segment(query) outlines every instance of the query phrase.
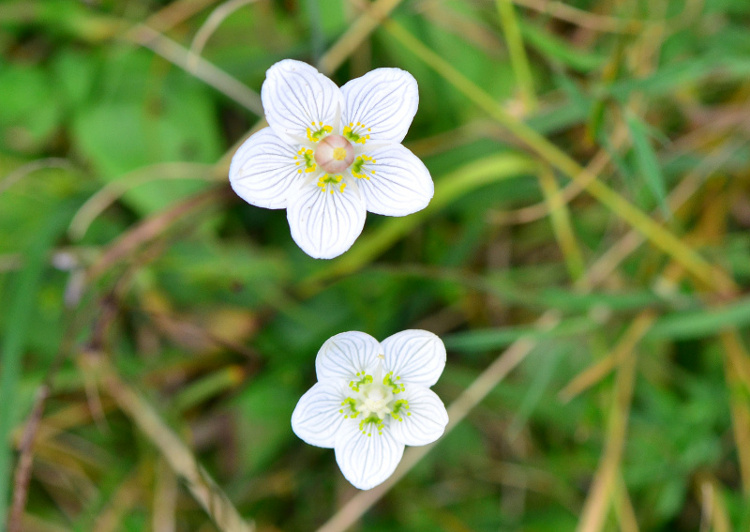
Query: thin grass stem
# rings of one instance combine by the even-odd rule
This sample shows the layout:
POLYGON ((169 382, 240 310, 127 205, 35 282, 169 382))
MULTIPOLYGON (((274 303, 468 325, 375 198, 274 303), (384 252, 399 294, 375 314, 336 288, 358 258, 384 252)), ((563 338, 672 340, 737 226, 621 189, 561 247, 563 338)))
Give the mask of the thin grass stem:
POLYGON ((110 395, 120 408, 159 451, 175 473, 184 481, 186 486, 195 499, 203 508, 222 532, 254 532, 256 525, 243 519, 230 500, 212 478, 198 463, 192 452, 164 422, 152 406, 120 378, 115 369, 108 364, 102 357, 97 357, 96 368, 97 377, 102 391, 110 395))
POLYGON ((577 240, 571 220, 570 212, 552 171, 547 165, 542 165, 538 177, 546 201, 554 234, 564 258, 569 274, 574 282, 581 280, 585 272, 585 266, 583 254, 577 240))
POLYGON ((535 92, 531 70, 524 46, 523 40, 516 16, 515 9, 511 0, 496 0, 496 6, 508 49, 512 67, 514 72, 526 113, 534 112, 538 105, 538 101, 535 92))
POLYGON ((589 194, 639 232, 656 246, 680 263, 705 286, 723 293, 732 293, 736 291, 735 283, 727 274, 709 263, 683 241, 599 180, 591 179, 586 170, 559 148, 529 126, 510 115, 488 94, 459 72, 455 68, 393 20, 383 21, 383 27, 406 48, 416 55, 468 98, 506 128, 544 160, 574 181, 578 181, 589 194))

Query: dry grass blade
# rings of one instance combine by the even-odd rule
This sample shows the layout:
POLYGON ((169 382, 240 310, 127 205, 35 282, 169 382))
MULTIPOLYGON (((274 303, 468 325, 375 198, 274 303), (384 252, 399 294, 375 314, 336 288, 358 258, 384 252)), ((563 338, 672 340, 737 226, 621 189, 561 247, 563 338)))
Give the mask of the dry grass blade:
POLYGON ((568 402, 587 389, 599 382, 624 360, 631 355, 637 344, 648 331, 656 319, 657 315, 650 311, 644 311, 637 317, 622 336, 619 342, 606 357, 598 361, 580 373, 567 384, 559 393, 560 401, 568 402))
POLYGON ((0 195, 14 184, 30 174, 39 170, 55 168, 64 169, 72 169, 73 167, 68 159, 56 158, 46 158, 33 161, 25 164, 10 173, 0 180, 0 195))
POLYGON ((614 17, 591 13, 574 7, 558 1, 542 0, 513 0, 513 3, 559 19, 584 28, 602 32, 633 34, 639 33, 644 21, 621 19, 614 17))
POLYGON ((112 396, 124 413, 128 415, 149 440, 155 445, 175 473, 182 478, 191 494, 207 513, 222 532, 255 532, 255 523, 245 521, 228 498, 210 476, 198 463, 188 448, 162 420, 148 402, 121 380, 113 368, 100 358, 98 362, 97 375, 102 391, 112 396))
POLYGON ((379 25, 401 2, 401 0, 376 0, 365 12, 361 14, 332 47, 323 55, 318 63, 319 71, 330 74, 335 71, 344 61, 379 25))
POLYGON ((258 116, 263 116, 263 109, 259 95, 225 72, 203 58, 196 57, 194 68, 191 68, 190 60, 191 56, 190 51, 157 31, 143 24, 138 24, 126 33, 125 37, 129 40, 150 49, 162 57, 188 72, 233 100, 258 116))
POLYGON ((750 390, 750 383, 747 379, 747 365, 750 358, 736 330, 730 330, 722 333, 720 338, 725 352, 724 367, 729 393, 729 398, 732 417, 732 424, 736 446, 738 454, 743 491, 746 495, 750 494, 750 406, 747 400, 747 395, 750 390))
POLYGON ((712 530, 716 532, 730 532, 732 529, 731 523, 728 517, 726 507, 719 491, 718 483, 715 478, 706 478, 700 485, 700 491, 702 503, 701 531, 705 531, 712 530))
POLYGON ((615 502, 614 507, 618 521, 620 525, 620 529, 624 532, 638 532, 639 528, 638 523, 633 505, 628 493, 626 484, 622 476, 619 474, 615 488, 615 502))
MULTIPOLYGON (((667 202, 671 212, 676 212, 698 192, 708 176, 715 172, 733 156, 741 146, 741 143, 733 143, 729 145, 723 145, 713 150, 700 165, 686 175, 668 196, 667 202)), ((590 283, 599 284, 612 274, 621 263, 628 256, 646 241, 645 237, 636 230, 630 230, 597 259, 587 270, 586 278, 590 283)), ((654 212, 654 216, 658 216, 658 213, 654 212)))
POLYGON ((8 532, 21 532, 23 528, 22 518, 27 498, 33 460, 33 452, 34 444, 44 410, 44 404, 50 392, 49 386, 45 384, 38 390, 36 401, 23 432, 19 447, 20 454, 14 475, 14 483, 13 500, 8 522, 8 532))
POLYGON ((594 477, 591 489, 584 505, 577 529, 578 532, 596 532, 602 529, 606 516, 612 492, 619 476, 620 464, 625 442, 627 424, 634 387, 637 357, 632 353, 622 361, 618 372, 614 398, 607 435, 607 441, 600 465, 594 477))
POLYGON ((539 173, 539 181, 549 210, 550 220, 557 241, 566 263, 571 278, 575 281, 580 280, 584 273, 585 266, 583 254, 577 240, 572 224, 570 212, 556 181, 552 169, 543 164, 539 173))
POLYGON ((99 532, 117 532, 120 528, 123 518, 133 507, 137 502, 140 495, 140 482, 141 484, 140 472, 136 469, 128 475, 114 492, 113 496, 108 502, 102 512, 98 515, 93 524, 93 529, 99 532))
POLYGON ((394 20, 387 20, 381 24, 392 36, 495 120, 502 125, 540 157, 573 181, 577 181, 594 198, 642 234, 653 244, 682 265, 706 287, 726 295, 736 294, 737 287, 732 278, 719 267, 710 263, 670 230, 658 223, 615 190, 598 179, 591 179, 587 174, 586 169, 538 131, 513 116, 490 95, 394 20))
POLYGON ((198 65, 198 60, 207 42, 210 37, 227 17, 242 7, 256 2, 258 0, 230 0, 215 8, 205 22, 196 33, 190 46, 187 64, 191 72, 195 72, 198 65))
POLYGON ((128 191, 141 185, 158 180, 181 180, 185 179, 214 180, 217 174, 211 171, 212 166, 196 163, 163 163, 140 169, 124 175, 102 187, 79 208, 69 226, 68 234, 73 240, 77 241, 83 238, 91 224, 99 215, 128 191))
POLYGON ((175 513, 178 494, 178 485, 176 476, 165 460, 162 458, 158 460, 156 475, 156 483, 154 493, 154 509, 152 521, 152 528, 154 532, 176 532, 176 517, 175 513))
POLYGON ((136 250, 139 246, 163 233, 171 224, 191 212, 228 196, 228 190, 222 187, 213 189, 182 202, 145 220, 130 231, 124 234, 109 247, 96 263, 92 265, 88 272, 89 279, 96 279, 119 261, 127 257, 136 250))
POLYGON ((166 6, 146 19, 145 24, 150 27, 160 32, 165 32, 174 27, 180 24, 216 2, 218 0, 176 0, 166 6))
MULTIPOLYGON (((584 191, 588 181, 595 179, 604 171, 610 161, 610 154, 604 149, 600 149, 587 165, 583 179, 578 181, 571 181, 564 186, 560 193, 561 199, 564 204, 569 204, 584 191)), ((537 204, 524 207, 511 211, 494 213, 491 218, 493 222, 501 225, 506 224, 523 224, 532 222, 548 216, 550 207, 546 200, 537 204)), ((617 127, 612 136, 613 149, 618 150, 624 145, 626 138, 624 127, 617 127)))

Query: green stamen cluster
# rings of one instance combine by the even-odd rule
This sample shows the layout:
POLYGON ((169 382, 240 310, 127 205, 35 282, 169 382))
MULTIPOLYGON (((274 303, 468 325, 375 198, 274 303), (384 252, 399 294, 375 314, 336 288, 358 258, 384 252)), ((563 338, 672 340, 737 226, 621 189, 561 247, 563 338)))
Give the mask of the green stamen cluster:
POLYGON ((373 414, 364 419, 360 423, 359 428, 361 432, 370 436, 372 435, 372 429, 373 424, 377 430, 378 434, 382 434, 382 432, 384 425, 384 421, 377 416, 373 414), (370 431, 367 431, 367 428, 370 428, 370 431))
MULTIPOLYGON (((332 132, 332 126, 328 125, 324 125, 321 121, 317 123, 318 128, 316 129, 307 128, 307 138, 312 142, 318 142, 324 137, 332 132)), ((315 128, 316 127, 316 123, 312 121, 311 125, 315 128)))
MULTIPOLYGON (((370 176, 363 171, 363 166, 367 163, 373 163, 377 162, 373 158, 363 154, 357 157, 354 161, 351 167, 352 175, 359 179, 364 179, 369 180, 370 176)), ((370 174, 375 174, 375 170, 370 170, 370 174)))
POLYGON ((356 408, 356 402, 354 398, 349 397, 344 400, 341 404, 343 408, 338 411, 343 414, 345 418, 356 418, 360 413, 356 408))
POLYGON ((397 394, 404 391, 405 387, 403 383, 395 381, 400 381, 400 377, 396 377, 394 381, 393 376, 393 372, 389 372, 383 379, 383 384, 390 387, 392 389, 392 393, 397 394))
POLYGON ((369 384, 373 382, 373 376, 368 375, 364 372, 360 372, 355 375, 355 377, 361 377, 358 381, 350 381, 349 386, 353 391, 358 392, 360 391, 360 386, 365 384, 369 384))
POLYGON ((362 173, 362 167, 365 161, 362 157, 357 157, 354 162, 352 166, 352 171, 353 173, 358 174, 362 173))
MULTIPOLYGON (((399 421, 403 421, 403 418, 401 412, 409 409, 409 405, 407 400, 402 399, 395 402, 391 414, 393 418, 399 421)), ((412 413, 405 412, 406 416, 410 416, 412 413)))
POLYGON ((365 144, 368 139, 369 141, 370 135, 365 133, 365 129, 368 133, 371 129, 364 126, 365 125, 357 121, 356 125, 353 123, 351 123, 343 129, 343 136, 352 143, 356 143, 365 144), (359 129, 360 133, 355 132, 355 128, 359 129))
POLYGON ((375 376, 369 375, 364 372, 357 373, 354 380, 350 381, 349 386, 354 395, 345 399, 341 404, 343 408, 339 410, 347 418, 357 418, 361 413, 362 415, 358 430, 370 437, 376 429, 378 434, 382 434, 387 416, 391 416, 395 421, 403 422, 404 415, 409 416, 409 405, 407 400, 403 399, 397 400, 394 396, 405 391, 405 387, 399 377, 390 372, 381 378, 382 372, 382 362, 375 372, 375 376))

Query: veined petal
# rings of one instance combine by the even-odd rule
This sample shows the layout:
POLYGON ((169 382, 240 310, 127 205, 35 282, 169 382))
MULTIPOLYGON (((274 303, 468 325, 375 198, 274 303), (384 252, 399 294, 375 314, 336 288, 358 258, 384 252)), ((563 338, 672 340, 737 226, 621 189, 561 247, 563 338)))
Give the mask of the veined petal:
POLYGON ((365 333, 357 331, 350 331, 335 335, 325 342, 318 352, 316 360, 316 373, 319 381, 334 379, 348 384, 357 374, 374 368, 377 364, 377 356, 383 352, 381 344, 373 337, 365 333))
POLYGON ((404 449, 404 444, 396 440, 386 427, 380 434, 375 430, 369 436, 359 430, 359 423, 355 420, 348 420, 341 426, 335 446, 335 454, 337 462, 345 478, 354 486, 363 490, 368 490, 384 482, 395 470, 403 455, 404 449))
POLYGON ((352 127, 354 132, 363 136, 370 135, 366 142, 385 142, 400 143, 405 136, 417 111, 419 97, 417 83, 413 76, 407 72, 397 68, 379 68, 346 83, 341 89, 345 99, 345 104, 342 120, 343 127, 352 127))
POLYGON ((313 132, 323 127, 336 127, 336 122, 344 103, 342 93, 335 83, 308 64, 295 60, 287 59, 274 64, 267 72, 261 91, 261 97, 267 121, 277 134, 295 139, 308 138, 309 129, 313 132))
POLYGON ((378 214, 392 216, 404 216, 421 210, 428 205, 434 194, 434 185, 428 169, 411 151, 399 144, 394 144, 380 147, 358 157, 352 167, 352 171, 368 211, 378 214))
POLYGON ((344 415, 341 411, 342 407, 342 402, 345 398, 345 384, 335 381, 327 381, 317 383, 301 397, 293 412, 291 422, 293 430, 297 436, 309 444, 326 448, 333 448, 335 443, 337 433, 344 419, 344 415))
POLYGON ((391 433, 399 441, 407 445, 426 445, 436 440, 443 434, 448 421, 448 416, 445 406, 439 398, 433 391, 421 386, 413 385, 406 389, 406 399, 408 403, 408 408, 401 412, 401 420, 392 420, 390 426, 391 433))
POLYGON ((243 199, 252 205, 272 209, 286 208, 290 191, 294 191, 301 181, 303 173, 301 174, 298 156, 294 148, 280 138, 270 127, 266 127, 248 138, 239 148, 232 158, 229 173, 230 184, 235 192, 243 199))
POLYGON ((395 377, 400 377, 407 388, 412 384, 429 387, 436 383, 445 366, 446 358, 446 351, 442 340, 433 333, 423 330, 405 330, 386 338, 382 343, 385 358, 384 365, 387 371, 392 371, 395 377))
POLYGON ((341 182, 337 185, 327 184, 321 186, 320 182, 303 186, 289 201, 287 216, 293 238, 303 251, 314 258, 331 259, 348 250, 362 231, 366 216, 366 209, 362 200, 355 187, 344 188, 341 182))

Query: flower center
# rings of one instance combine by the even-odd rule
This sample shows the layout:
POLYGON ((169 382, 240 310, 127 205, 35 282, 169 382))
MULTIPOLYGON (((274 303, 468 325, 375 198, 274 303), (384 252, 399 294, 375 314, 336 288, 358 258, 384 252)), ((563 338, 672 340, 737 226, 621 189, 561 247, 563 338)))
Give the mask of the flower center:
POLYGON ((406 412, 409 408, 408 401, 404 399, 396 399, 396 395, 404 391, 405 387, 397 376, 394 380, 393 371, 382 377, 382 358, 373 376, 362 372, 355 376, 358 380, 351 381, 349 387, 354 393, 343 401, 340 411, 347 418, 357 418, 361 415, 359 427, 362 432, 371 437, 374 428, 381 435, 388 415, 396 421, 403 421, 402 415, 410 416, 410 413, 406 412))
POLYGON ((360 390, 359 396, 355 398, 356 405, 355 408, 359 412, 366 418, 376 417, 380 420, 384 420, 385 416, 391 413, 394 401, 394 395, 392 389, 380 383, 375 382, 363 385, 360 390))
POLYGON ((338 135, 328 135, 319 142, 315 147, 314 160, 321 167, 323 171, 329 174, 337 174, 343 172, 351 165, 355 158, 354 149, 351 143, 344 136, 338 135))

